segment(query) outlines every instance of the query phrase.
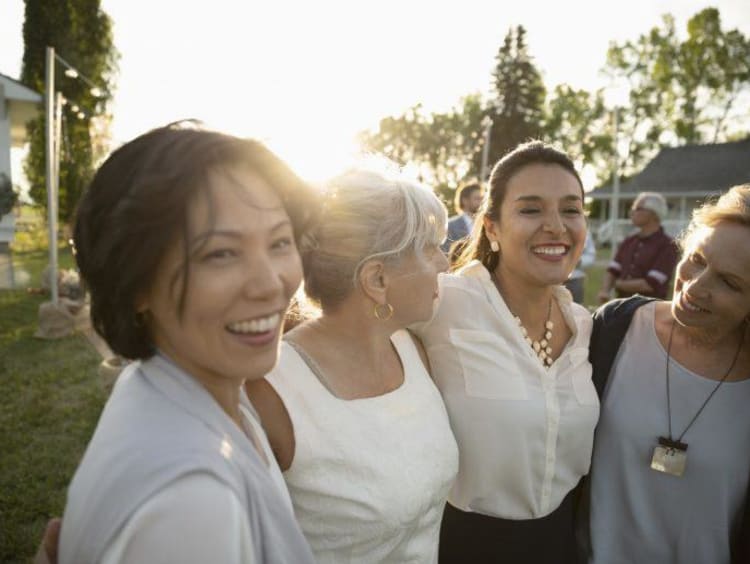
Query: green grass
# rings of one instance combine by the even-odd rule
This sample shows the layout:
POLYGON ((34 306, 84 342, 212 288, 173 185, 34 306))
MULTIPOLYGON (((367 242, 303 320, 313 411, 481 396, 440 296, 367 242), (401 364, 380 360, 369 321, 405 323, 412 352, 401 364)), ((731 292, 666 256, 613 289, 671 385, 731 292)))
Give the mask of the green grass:
POLYGON ((598 307, 600 305, 597 298, 597 294, 600 290, 604 273, 606 269, 606 262, 602 261, 598 254, 597 262, 588 269, 586 271, 586 276, 584 290, 584 305, 590 309, 598 307))
MULTIPOLYGON (((38 307, 47 298, 30 294, 23 289, 0 291, 0 454, 0 562, 26 562, 33 556, 49 517, 62 514, 68 484, 94 428, 105 399, 105 393, 97 378, 97 369, 100 359, 84 336, 78 335, 54 341, 39 340, 33 337, 38 321, 38 307)), ((21 263, 37 270, 39 263, 46 263, 46 254, 25 253, 18 257, 21 263)))
MULTIPOLYGON (((42 274, 48 263, 48 250, 45 248, 23 252, 14 252, 12 256, 14 272, 17 281, 21 279, 21 272, 25 272, 28 276, 26 282, 16 283, 19 289, 26 287, 41 287, 42 274)), ((58 251, 58 270, 75 268, 75 262, 69 247, 60 247, 58 251)))

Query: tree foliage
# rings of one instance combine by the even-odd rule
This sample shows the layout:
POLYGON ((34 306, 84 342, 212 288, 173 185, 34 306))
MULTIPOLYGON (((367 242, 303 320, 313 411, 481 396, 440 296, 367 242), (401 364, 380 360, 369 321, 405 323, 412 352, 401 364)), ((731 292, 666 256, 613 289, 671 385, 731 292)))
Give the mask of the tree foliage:
POLYGON ((9 177, 5 173, 0 173, 0 218, 11 212, 17 201, 18 196, 13 187, 9 177))
MULTIPOLYGON (((91 121, 94 116, 104 114, 111 96, 118 55, 113 44, 111 18, 100 9, 100 0, 26 0, 23 31, 24 51, 21 80, 41 93, 45 91, 45 72, 46 46, 54 47, 57 54, 81 72, 100 88, 102 95, 98 97, 92 94, 90 86, 84 80, 67 77, 61 64, 56 64, 56 90, 61 92, 68 102, 63 108, 59 195, 59 214, 62 222, 70 219, 80 195, 92 176, 95 163, 92 142, 91 121)), ((29 123, 30 151, 24 169, 30 183, 30 195, 38 205, 46 206, 45 117, 40 117, 29 123)))
POLYGON ((635 40, 611 45, 607 55, 606 72, 612 76, 626 79, 631 85, 630 113, 633 123, 626 121, 628 131, 637 143, 633 160, 638 162, 642 153, 653 153, 654 148, 667 144, 682 144, 726 141, 733 133, 728 128, 737 100, 742 93, 750 92, 750 40, 736 29, 727 31, 722 29, 719 11, 714 8, 706 8, 690 18, 687 24, 687 38, 681 41, 677 35, 674 20, 670 15, 664 16, 661 24, 635 40))
POLYGON ((381 153, 403 166, 409 164, 418 168, 422 179, 432 184, 448 204, 452 198, 451 192, 463 177, 475 174, 478 170, 473 169, 475 158, 482 148, 481 131, 481 121, 486 112, 480 96, 476 94, 463 97, 457 106, 447 112, 427 114, 419 104, 411 108, 401 116, 382 118, 377 132, 363 132, 360 136, 360 142, 364 148, 381 153))
POLYGON ((490 103, 489 114, 493 122, 490 138, 489 162, 493 163, 518 144, 532 138, 538 138, 542 132, 546 90, 540 73, 532 61, 526 42, 526 32, 522 25, 509 30, 495 58, 496 64, 492 74, 492 84, 493 98, 490 103))
POLYGON ((401 163, 418 164, 425 172, 425 177, 439 185, 442 192, 454 187, 466 176, 478 177, 482 161, 483 119, 489 116, 493 121, 490 140, 489 166, 506 152, 530 137, 540 137, 565 149, 579 165, 592 165, 600 182, 610 180, 615 163, 621 178, 638 173, 662 146, 688 143, 728 141, 748 135, 748 116, 740 115, 737 102, 742 94, 750 95, 750 40, 737 30, 723 31, 718 9, 707 7, 688 20, 686 39, 680 40, 672 16, 665 15, 660 24, 634 40, 610 44, 602 71, 614 81, 628 84, 628 101, 618 109, 617 135, 614 126, 612 112, 605 103, 603 90, 592 92, 575 89, 565 84, 556 86, 549 94, 528 50, 524 28, 519 26, 509 30, 497 52, 491 79, 491 94, 486 100, 477 94, 466 98, 449 112, 428 114, 419 104, 398 118, 383 118, 378 131, 361 136, 365 147, 384 152, 401 163))

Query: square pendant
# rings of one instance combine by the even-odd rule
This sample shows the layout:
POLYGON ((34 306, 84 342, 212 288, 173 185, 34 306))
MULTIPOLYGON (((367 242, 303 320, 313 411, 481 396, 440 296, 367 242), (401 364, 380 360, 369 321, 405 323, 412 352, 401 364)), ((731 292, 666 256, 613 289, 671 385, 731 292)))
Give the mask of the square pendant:
POLYGON ((683 475, 685 469, 687 454, 686 450, 682 450, 677 448, 663 445, 657 445, 654 449, 650 467, 654 470, 664 473, 679 477, 683 475))

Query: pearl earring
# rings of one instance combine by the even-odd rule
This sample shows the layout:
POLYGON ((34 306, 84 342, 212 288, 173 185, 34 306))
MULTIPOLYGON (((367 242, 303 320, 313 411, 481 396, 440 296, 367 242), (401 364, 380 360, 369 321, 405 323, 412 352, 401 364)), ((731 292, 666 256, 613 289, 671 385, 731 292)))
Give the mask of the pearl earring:
POLYGON ((499 246, 498 242, 493 240, 494 241, 490 241, 490 247, 493 252, 499 252, 499 246))

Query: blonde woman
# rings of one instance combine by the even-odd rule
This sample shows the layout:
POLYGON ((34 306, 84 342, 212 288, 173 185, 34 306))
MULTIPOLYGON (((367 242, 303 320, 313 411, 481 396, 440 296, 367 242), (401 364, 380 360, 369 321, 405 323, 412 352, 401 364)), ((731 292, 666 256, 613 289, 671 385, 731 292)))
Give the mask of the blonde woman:
POLYGON ((323 315, 300 325, 287 334, 282 345, 280 365, 263 381, 248 382, 248 393, 257 408, 290 491, 296 515, 319 563, 434 562, 437 558, 439 526, 444 503, 458 467, 457 450, 442 400, 430 377, 429 366, 421 346, 405 327, 430 318, 438 291, 437 275, 449 266, 439 246, 445 235, 446 211, 432 191, 396 176, 357 168, 333 180, 326 198, 321 220, 302 252, 307 297, 319 304, 323 315))
POLYGON ((682 257, 677 267, 672 302, 637 297, 611 302, 597 311, 590 349, 596 384, 602 394, 602 417, 596 433, 591 482, 591 563, 662 562, 729 564, 750 562, 750 512, 748 490, 750 479, 750 419, 747 412, 750 399, 750 189, 748 184, 732 188, 717 201, 698 209, 682 241, 682 257))

